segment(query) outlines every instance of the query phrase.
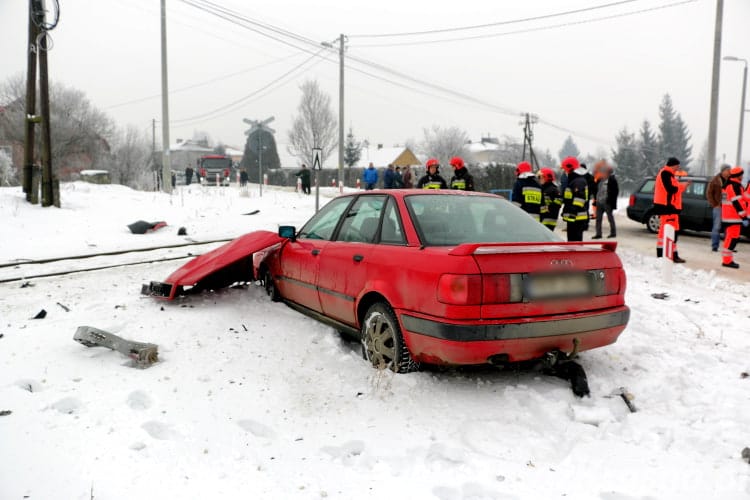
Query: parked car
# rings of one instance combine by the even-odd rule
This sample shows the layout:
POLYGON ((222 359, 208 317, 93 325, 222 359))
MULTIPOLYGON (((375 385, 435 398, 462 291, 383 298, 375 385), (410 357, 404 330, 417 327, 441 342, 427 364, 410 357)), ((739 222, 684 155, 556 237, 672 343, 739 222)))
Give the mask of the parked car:
MULTIPOLYGON (((707 185, 710 181, 710 177, 689 176, 680 178, 681 182, 691 181, 683 194, 683 207, 680 216, 680 230, 711 231, 712 225, 712 208, 706 198, 707 185)), ((647 177, 630 197, 626 213, 631 220, 645 224, 648 230, 653 233, 658 232, 660 224, 659 215, 653 213, 653 197, 655 182, 655 177, 647 177)))
POLYGON ((557 355, 566 355, 614 343, 629 321, 629 310, 624 301, 626 277, 614 242, 566 242, 510 202, 492 194, 454 191, 377 190, 335 197, 298 231, 292 226, 279 227, 281 242, 256 254, 263 258, 255 266, 272 300, 283 300, 290 306, 361 340, 365 356, 373 365, 405 373, 415 368, 419 362, 444 365, 491 364, 499 365, 557 355))

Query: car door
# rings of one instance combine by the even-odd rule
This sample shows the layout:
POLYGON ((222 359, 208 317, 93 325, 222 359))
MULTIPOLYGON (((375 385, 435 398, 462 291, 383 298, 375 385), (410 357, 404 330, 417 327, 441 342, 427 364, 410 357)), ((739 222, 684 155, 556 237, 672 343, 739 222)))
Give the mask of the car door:
POLYGON ((335 198, 324 207, 303 226, 294 241, 288 241, 282 248, 279 259, 280 274, 277 279, 280 292, 287 299, 317 312, 321 312, 319 296, 317 289, 317 282, 320 260, 331 240, 342 216, 352 202, 353 197, 335 198))
POLYGON ((389 196, 384 195, 360 195, 345 214, 335 237, 326 247, 324 254, 321 258, 318 276, 318 289, 321 306, 325 315, 351 325, 356 324, 356 299, 361 293, 368 279, 373 249, 380 237, 380 223, 384 205, 389 196))
POLYGON ((712 223, 712 209, 706 198, 706 193, 707 185, 706 181, 699 179, 694 179, 683 194, 683 207, 680 219, 685 228, 697 230, 710 230, 712 223))

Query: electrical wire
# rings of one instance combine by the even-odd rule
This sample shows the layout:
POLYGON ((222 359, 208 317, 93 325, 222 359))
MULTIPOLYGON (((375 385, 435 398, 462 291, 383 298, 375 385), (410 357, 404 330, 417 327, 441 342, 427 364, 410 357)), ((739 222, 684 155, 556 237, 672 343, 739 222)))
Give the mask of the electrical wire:
POLYGON ((430 44, 445 43, 500 37, 555 29, 592 23, 620 18, 679 6, 699 1, 697 0, 683 0, 668 4, 621 13, 575 21, 572 21, 550 25, 516 30, 498 33, 489 33, 478 35, 440 39, 410 41, 402 42, 364 44, 354 45, 354 47, 363 48, 386 47, 426 45, 430 44))
POLYGON ((517 19, 474 25, 449 28, 435 29, 410 32, 373 34, 362 34, 348 35, 352 38, 377 38, 390 37, 419 36, 428 34, 445 33, 449 32, 473 30, 505 25, 521 23, 546 19, 564 16, 607 8, 620 5, 636 2, 641 0, 622 0, 620 1, 600 5, 548 14, 517 19))

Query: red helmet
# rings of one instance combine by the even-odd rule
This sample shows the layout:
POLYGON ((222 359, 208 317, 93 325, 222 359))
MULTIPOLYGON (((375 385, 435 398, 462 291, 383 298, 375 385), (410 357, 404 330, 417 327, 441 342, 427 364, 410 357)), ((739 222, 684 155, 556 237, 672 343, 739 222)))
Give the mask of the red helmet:
POLYGON ((729 176, 731 178, 738 178, 743 176, 744 175, 744 171, 741 167, 737 166, 732 168, 731 168, 729 176))
POLYGON ((427 160, 426 164, 426 168, 428 168, 432 166, 439 167, 439 162, 438 160, 434 158, 431 158, 427 160))
POLYGON ((529 162, 523 161, 518 164, 515 171, 516 175, 517 176, 518 176, 524 173, 531 173, 533 169, 532 170, 532 166, 529 162))
POLYGON ((550 182, 554 182, 555 180, 555 175, 554 171, 550 168, 545 167, 540 170, 541 177, 544 183, 550 182))
POLYGON ((464 162, 462 158, 455 156, 457 157, 452 157, 449 162, 451 166, 457 169, 463 168, 465 166, 464 162))
POLYGON ((562 162, 561 166, 563 170, 567 173, 569 173, 575 170, 581 166, 577 158, 571 156, 565 158, 562 162))

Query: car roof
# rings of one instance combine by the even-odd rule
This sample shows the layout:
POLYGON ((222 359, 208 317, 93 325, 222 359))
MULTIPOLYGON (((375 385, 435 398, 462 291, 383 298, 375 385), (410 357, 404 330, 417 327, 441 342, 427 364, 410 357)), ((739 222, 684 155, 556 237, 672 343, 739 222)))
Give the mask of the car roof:
POLYGON ((486 197, 503 198, 495 194, 482 192, 445 189, 421 189, 415 188, 413 189, 377 189, 347 193, 341 196, 372 195, 372 194, 385 195, 392 195, 398 198, 403 198, 407 196, 420 195, 462 196, 481 196, 486 197))

